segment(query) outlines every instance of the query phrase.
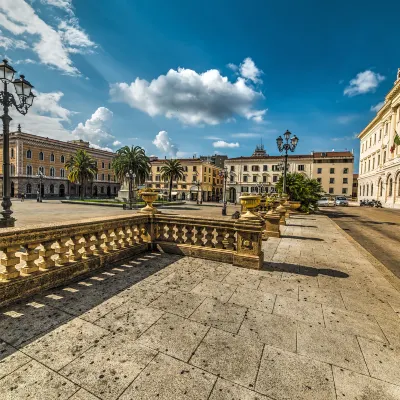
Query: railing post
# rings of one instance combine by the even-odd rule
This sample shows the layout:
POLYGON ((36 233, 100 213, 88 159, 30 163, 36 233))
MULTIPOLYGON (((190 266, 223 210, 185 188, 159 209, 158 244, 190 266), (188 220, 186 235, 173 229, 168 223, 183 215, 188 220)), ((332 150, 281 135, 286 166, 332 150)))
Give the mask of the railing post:
POLYGON ((26 253, 22 253, 21 256, 21 260, 26 262, 25 266, 21 268, 21 272, 24 273, 28 274, 33 273, 39 271, 39 266, 36 262, 37 259, 38 261, 39 255, 39 250, 36 248, 40 245, 37 243, 30 243, 26 245, 26 253))
POLYGON ((54 241, 49 241, 44 243, 43 244, 43 250, 39 250, 39 254, 42 258, 42 260, 39 264, 40 269, 50 269, 54 267, 55 267, 55 260, 51 258, 55 255, 55 250, 52 246, 54 245, 54 241))
POLYGON ((16 252, 20 250, 20 246, 12 246, 12 245, 5 248, 0 249, 5 255, 0 259, 0 266, 5 268, 6 271, 0 272, 0 280, 8 280, 17 278, 20 274, 20 271, 16 269, 16 265, 20 263, 20 258, 15 255, 16 252))
POLYGON ((237 248, 233 258, 233 265, 255 269, 261 269, 263 261, 262 242, 262 232, 265 225, 261 219, 244 220, 239 219, 235 224, 235 228, 237 235, 237 248))

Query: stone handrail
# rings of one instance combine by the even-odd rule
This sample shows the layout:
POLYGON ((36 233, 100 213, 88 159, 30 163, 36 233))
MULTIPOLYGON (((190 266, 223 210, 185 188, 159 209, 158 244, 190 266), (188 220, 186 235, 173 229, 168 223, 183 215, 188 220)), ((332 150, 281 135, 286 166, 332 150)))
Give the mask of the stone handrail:
POLYGON ((236 265, 251 268, 259 268, 262 262, 261 242, 263 226, 262 221, 223 220, 163 214, 139 213, 132 216, 99 218, 79 222, 55 224, 24 228, 7 228, 0 232, 0 305, 20 297, 59 285, 80 275, 103 266, 119 262, 141 252, 157 248, 169 253, 175 253, 232 263, 236 265))

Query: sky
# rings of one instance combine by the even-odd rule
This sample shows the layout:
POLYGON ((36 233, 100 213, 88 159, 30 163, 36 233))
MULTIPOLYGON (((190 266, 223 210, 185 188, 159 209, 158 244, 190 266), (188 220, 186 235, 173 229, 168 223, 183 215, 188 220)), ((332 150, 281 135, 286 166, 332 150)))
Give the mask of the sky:
POLYGON ((23 131, 63 140, 84 139, 96 147, 114 151, 124 145, 141 145, 148 154, 163 157, 192 157, 196 155, 226 154, 230 157, 251 155, 256 145, 262 142, 268 154, 277 156, 276 137, 288 130, 300 138, 295 153, 306 154, 313 151, 354 149, 358 165, 359 142, 356 136, 375 115, 388 91, 392 88, 400 62, 397 31, 400 2, 389 0, 380 8, 376 2, 360 0, 328 2, 309 0, 298 1, 174 0, 0 0, 0 52, 14 68, 34 85, 37 98, 26 117, 13 112, 12 131, 20 123, 23 131))

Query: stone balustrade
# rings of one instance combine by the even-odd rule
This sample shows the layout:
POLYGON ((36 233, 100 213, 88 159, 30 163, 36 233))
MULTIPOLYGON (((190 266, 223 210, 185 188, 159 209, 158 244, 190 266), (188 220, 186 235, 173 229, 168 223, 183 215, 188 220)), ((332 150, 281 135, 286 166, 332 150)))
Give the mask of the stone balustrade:
POLYGON ((8 228, 0 231, 0 305, 7 303, 21 297, 30 295, 44 289, 54 287, 96 269, 119 262, 141 252, 158 248, 162 251, 227 262, 236 265, 251 268, 260 268, 262 261, 261 241, 264 224, 261 220, 220 220, 164 214, 139 213, 129 217, 119 217, 99 218, 80 222, 57 224, 27 228, 8 228))

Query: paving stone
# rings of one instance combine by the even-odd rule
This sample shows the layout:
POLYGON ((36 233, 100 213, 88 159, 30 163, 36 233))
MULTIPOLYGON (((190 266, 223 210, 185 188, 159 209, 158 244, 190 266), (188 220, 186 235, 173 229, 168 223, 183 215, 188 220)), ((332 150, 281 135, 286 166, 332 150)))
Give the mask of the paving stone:
POLYGON ((377 321, 380 327, 384 333, 390 344, 395 346, 400 347, 400 318, 397 322, 397 320, 385 318, 386 317, 374 316, 377 321))
POLYGON ((248 270, 243 268, 239 270, 235 270, 231 272, 225 277, 224 282, 229 284, 241 286, 251 289, 257 289, 260 283, 260 277, 258 276, 248 274, 248 270))
POLYGON ((202 281, 203 277, 199 275, 196 276, 194 273, 190 274, 179 271, 180 272, 174 272, 170 275, 164 279, 158 282, 158 285, 165 286, 169 289, 174 289, 189 292, 195 287, 202 281))
POLYGON ((133 340, 140 336, 140 335, 152 325, 163 315, 163 311, 154 308, 146 307, 136 303, 129 301, 97 320, 95 324, 103 328, 116 333, 124 333, 130 336, 133 340))
POLYGON ((212 393, 208 400, 271 400, 271 399, 263 395, 256 392, 222 379, 220 377, 215 385, 212 393))
POLYGON ((246 308, 230 303, 222 303, 218 300, 207 298, 196 310, 189 318, 193 320, 205 324, 233 333, 237 333, 246 313, 246 308))
POLYGON ((129 387, 118 400, 146 400, 150 399, 169 400, 178 400, 182 399, 193 400, 200 400, 207 399, 213 387, 216 377, 197 368, 163 354, 158 354, 156 358, 145 368, 139 376, 129 387))
POLYGON ((213 298, 222 302, 227 302, 230 298, 235 290, 237 286, 235 285, 230 285, 225 283, 213 281, 208 279, 204 279, 201 283, 199 283, 196 287, 192 289, 191 293, 193 293, 213 298))
POLYGON ((69 400, 97 400, 100 399, 87 391, 83 389, 81 389, 73 395, 69 400))
POLYGON ((299 285, 299 300, 313 302, 322 304, 326 304, 332 307, 345 308, 341 295, 339 290, 325 289, 315 287, 311 287, 303 285, 299 285))
POLYGON ((113 335, 115 336, 105 338, 61 370, 60 373, 69 379, 102 399, 116 399, 157 354, 154 350, 141 346, 134 342, 130 336, 120 335, 113 335))
MULTIPOLYGON (((300 273, 289 273, 283 272, 281 279, 284 282, 293 282, 297 284, 298 285, 305 285, 308 287, 318 287, 318 280, 316 275, 314 276, 309 275, 300 273)), ((294 262, 298 263, 298 259, 294 262)))
POLYGON ((275 399, 289 400, 293 399, 304 400, 336 400, 332 373, 330 365, 315 360, 268 346, 265 346, 258 375, 255 390, 275 399))
POLYGON ((308 322, 319 325, 323 326, 324 324, 322 309, 321 305, 316 303, 312 303, 305 301, 298 301, 294 299, 281 296, 277 296, 273 312, 275 314, 284 316, 301 321, 308 322))
POLYGON ((248 310, 239 331, 239 335, 247 336, 251 338, 279 348, 293 352, 296 352, 296 336, 297 324, 295 320, 277 315, 265 313, 253 310, 248 310))
POLYGON ((276 297, 276 295, 268 293, 250 289, 242 287, 238 287, 230 299, 228 303, 233 303, 250 308, 259 310, 265 312, 272 312, 276 297))
POLYGON ((23 352, 50 368, 57 371, 77 357, 94 344, 98 342, 104 337, 110 334, 110 332, 102 328, 80 319, 77 318, 64 324, 44 335, 38 338, 23 348, 23 352))
POLYGON ((128 300, 144 305, 149 305, 153 301, 157 299, 165 291, 161 290, 158 290, 157 285, 153 287, 149 288, 143 288, 136 284, 131 286, 114 297, 119 297, 128 300))
POLYGON ((311 358, 329 363, 361 373, 368 374, 368 371, 364 361, 363 355, 361 352, 360 347, 355 336, 345 334, 317 326, 302 323, 298 323, 297 334, 297 352, 311 358))
POLYGON ((196 322, 171 314, 165 314, 149 329, 137 340, 137 343, 143 345, 185 361, 188 361, 190 357, 197 347, 209 328, 196 322))
POLYGON ((286 297, 290 297, 298 300, 298 283, 294 282, 283 281, 277 278, 263 277, 258 288, 260 291, 278 295, 282 295, 286 297))
POLYGON ((3 400, 37 399, 44 400, 52 400, 56 399, 65 400, 70 398, 79 388, 78 386, 58 374, 35 361, 31 361, 1 380, 0 389, 0 398, 3 400))
POLYGON ((373 316, 372 316, 343 309, 331 308, 323 305, 323 311, 326 328, 336 330, 341 332, 360 336, 383 342, 387 342, 384 334, 373 316))
POLYGON ((0 379, 16 370, 23 365, 31 361, 31 358, 9 345, 4 342, 0 341, 0 379))
POLYGON ((231 266, 223 263, 219 263, 216 265, 212 264, 207 266, 203 265, 199 267, 196 271, 196 275, 201 275, 203 278, 215 281, 217 281, 221 282, 231 271, 231 266))
POLYGON ((195 353, 191 358, 190 363, 200 368, 248 388, 254 388, 257 373, 263 348, 263 344, 245 337, 236 335, 223 331, 211 328, 200 344, 195 353))
POLYGON ((116 308, 122 305, 122 304, 128 300, 119 296, 114 296, 110 298, 79 316, 80 318, 89 322, 93 322, 105 315, 116 308))
POLYGON ((150 304, 151 307, 158 308, 165 311, 184 317, 189 317, 198 306, 202 303, 205 298, 206 297, 194 294, 180 291, 176 290, 170 290, 163 294, 150 304))
POLYGON ((354 400, 396 400, 400 399, 400 387, 386 382, 353 372, 348 370, 333 366, 333 371, 337 396, 338 399, 354 400))
POLYGON ((371 376, 395 384, 400 385, 400 348, 387 344, 365 339, 360 337, 359 340, 360 345, 371 376))

